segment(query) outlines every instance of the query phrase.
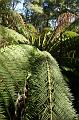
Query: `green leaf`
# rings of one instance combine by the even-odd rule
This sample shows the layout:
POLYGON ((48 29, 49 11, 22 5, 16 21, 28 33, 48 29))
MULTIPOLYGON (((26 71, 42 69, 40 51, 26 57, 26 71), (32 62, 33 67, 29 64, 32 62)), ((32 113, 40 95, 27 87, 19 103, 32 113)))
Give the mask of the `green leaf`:
POLYGON ((63 34, 61 39, 57 40, 55 44, 51 47, 51 51, 50 52, 57 60, 59 62, 60 66, 64 66, 70 68, 77 68, 75 69, 79 68, 79 49, 78 51, 79 45, 79 38, 78 34, 77 34, 74 32, 67 32, 69 31, 66 32, 63 34))
POLYGON ((23 44, 29 44, 29 40, 28 40, 22 35, 11 29, 9 29, 6 27, 4 27, 0 25, 0 47, 2 47, 13 44, 20 44, 18 43, 23 44))
POLYGON ((78 37, 79 35, 78 33, 71 31, 65 31, 63 34, 65 37, 70 38, 78 37))
MULTIPOLYGON (((63 78, 57 63, 55 59, 47 52, 42 52, 35 48, 31 46, 27 45, 11 45, 11 46, 3 48, 0 51, 0 95, 1 93, 0 102, 1 102, 0 107, 0 115, 6 117, 6 120, 8 120, 7 117, 8 115, 9 117, 9 119, 14 120, 15 118, 12 118, 12 114, 10 114, 14 112, 17 106, 13 106, 17 104, 16 103, 18 97, 18 93, 23 96, 24 90, 25 81, 28 81, 28 96, 26 99, 26 104, 24 109, 25 109, 23 116, 20 117, 23 117, 18 119, 21 120, 19 119, 28 120, 77 120, 77 116, 75 111, 72 105, 71 99, 73 98, 69 91, 69 90, 63 78), (6 113, 8 109, 8 113, 6 115, 3 111, 2 113, 3 108, 6 113), (10 112, 10 108, 13 108, 13 111, 10 112), (30 77, 29 75, 30 73, 30 77)), ((1 120, 5 120, 5 118, 1 118, 1 120)), ((17 115, 15 113, 14 117, 17 115)))
POLYGON ((68 30, 79 33, 79 18, 75 20, 67 29, 68 30))

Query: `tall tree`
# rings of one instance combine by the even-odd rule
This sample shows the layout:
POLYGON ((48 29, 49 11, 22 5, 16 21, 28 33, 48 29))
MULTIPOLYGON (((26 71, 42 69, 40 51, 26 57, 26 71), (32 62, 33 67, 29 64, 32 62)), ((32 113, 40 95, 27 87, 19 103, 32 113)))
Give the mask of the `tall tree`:
POLYGON ((77 4, 78 1, 72 0, 74 1, 70 0, 69 2, 66 0, 34 0, 29 2, 29 5, 28 2, 29 1, 25 0, 25 3, 27 3, 25 7, 26 7, 27 10, 27 6, 29 11, 29 8, 33 11, 30 16, 30 22, 34 24, 33 25, 37 26, 37 24, 39 24, 38 27, 43 29, 44 27, 48 27, 49 20, 53 19, 53 17, 57 19, 58 19, 59 15, 68 11, 71 13, 75 13, 76 9, 74 12, 74 8, 78 9, 76 8, 77 4))

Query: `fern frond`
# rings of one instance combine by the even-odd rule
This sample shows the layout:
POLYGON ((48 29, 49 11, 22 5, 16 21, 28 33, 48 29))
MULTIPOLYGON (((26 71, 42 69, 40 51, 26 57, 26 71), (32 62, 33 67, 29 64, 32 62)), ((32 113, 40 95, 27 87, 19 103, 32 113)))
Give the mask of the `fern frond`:
POLYGON ((79 33, 79 18, 75 20, 67 29, 67 30, 79 33))
POLYGON ((0 26, 0 47, 4 47, 8 45, 15 44, 29 44, 29 40, 28 40, 22 35, 11 29, 8 29, 8 28, 1 25, 0 26))
POLYGON ((8 110, 5 104, 5 99, 4 99, 2 94, 1 93, 0 91, 0 119, 3 120, 9 119, 8 110))
MULTIPOLYGON (((28 86, 29 84, 28 93, 28 97, 25 103, 26 103, 24 113, 22 117, 23 118, 19 118, 19 120, 22 119, 27 120, 70 120, 77 120, 77 117, 76 112, 72 106, 72 103, 70 99, 72 98, 72 97, 66 84, 59 69, 58 65, 56 61, 50 54, 46 52, 42 52, 35 48, 31 46, 27 45, 15 45, 7 47, 1 49, 0 52, 0 81, 2 81, 0 85, 0 94, 2 95, 1 99, 1 103, 4 102, 4 105, 0 103, 0 107, 5 109, 3 110, 7 113, 7 111, 5 108, 5 106, 8 106, 9 116, 10 114, 10 110, 12 107, 14 111, 15 109, 14 103, 15 104, 18 97, 18 93, 21 95, 23 95, 24 88, 25 82, 26 81, 28 80, 28 86), (29 72, 30 76, 29 78, 28 74, 29 72), (11 105, 9 108, 9 104, 11 105), (4 90, 5 88, 5 92, 4 90), (4 101, 5 99, 5 103, 4 101)), ((2 112, 2 109, 1 110, 1 115, 5 115, 4 116, 7 120, 7 115, 2 112)), ((14 117, 16 115, 15 113, 14 117)), ((5 120, 4 117, 3 120, 5 120)))
POLYGON ((66 35, 67 32, 63 34, 66 36, 63 37, 62 35, 62 39, 58 41, 56 41, 58 42, 54 44, 51 48, 51 49, 50 53, 57 59, 60 64, 60 66, 63 65, 69 68, 69 67, 72 68, 78 68, 79 61, 78 63, 79 59, 78 61, 79 53, 79 49, 78 51, 79 45, 79 35, 74 32, 70 32, 67 34, 66 35), (71 34, 74 33, 74 35, 71 34))

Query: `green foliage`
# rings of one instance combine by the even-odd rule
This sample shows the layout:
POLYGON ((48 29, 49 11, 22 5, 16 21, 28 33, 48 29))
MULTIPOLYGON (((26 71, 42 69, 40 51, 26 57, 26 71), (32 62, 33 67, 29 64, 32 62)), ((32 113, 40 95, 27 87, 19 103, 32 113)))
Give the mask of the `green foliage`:
POLYGON ((77 116, 72 106, 71 101, 72 96, 70 95, 69 90, 65 82, 64 81, 60 71, 57 63, 53 57, 48 53, 46 52, 42 52, 35 48, 31 46, 27 45, 11 45, 11 46, 3 48, 0 51, 0 95, 1 93, 0 102, 1 102, 0 107, 0 119, 3 120, 7 120, 9 119, 14 120, 16 115, 15 114, 15 105, 18 95, 18 93, 22 95, 24 93, 23 92, 25 81, 29 80, 28 81, 29 88, 28 91, 28 96, 26 104, 26 108, 22 117, 24 117, 19 119, 28 120, 49 120, 47 119, 56 120, 77 120, 77 116), (28 75, 30 74, 30 76, 28 79, 28 75))
POLYGON ((12 29, 21 34, 25 37, 27 38, 25 39, 30 39, 32 36, 33 35, 35 39, 37 33, 36 29, 32 26, 34 25, 27 24, 25 23, 21 15, 15 11, 11 10, 6 10, 8 11, 2 10, 2 12, 0 14, 1 15, 0 18, 1 19, 0 24, 11 29, 12 29))
POLYGON ((27 30, 26 32, 25 29, 25 25, 21 15, 15 11, 11 10, 6 10, 8 11, 2 11, 1 16, 2 21, 1 19, 1 25, 5 26, 14 30, 21 34, 25 35, 26 37, 28 34, 27 30))
POLYGON ((31 31, 32 33, 36 33, 37 31, 33 25, 29 23, 29 24, 26 25, 26 26, 30 32, 31 31))
POLYGON ((79 18, 73 22, 67 29, 68 30, 73 31, 79 33, 79 18))
POLYGON ((2 10, 13 9, 14 10, 16 8, 17 4, 21 2, 21 0, 0 0, 0 11, 1 9, 0 13, 2 10))
POLYGON ((32 24, 26 24, 26 28, 29 34, 29 37, 28 38, 32 46, 33 45, 34 45, 36 39, 38 39, 39 34, 35 28, 32 24))
MULTIPOLYGON (((68 27, 70 28, 66 28, 62 26, 63 31, 66 30, 66 31, 62 33, 61 31, 56 34, 53 34, 56 32, 49 28, 46 28, 39 34, 33 25, 25 23, 21 15, 14 11, 9 9, 11 1, 5 1, 7 2, 1 0, 0 2, 0 6, 3 5, 0 9, 0 25, 0 38, 0 120, 34 120, 78 120, 76 112, 73 108, 72 104, 72 100, 73 98, 69 91, 68 87, 63 78, 57 63, 53 57, 51 56, 54 56, 59 63, 62 68, 63 71, 68 71, 64 69, 66 68, 70 71, 76 69, 76 72, 78 75, 79 71, 79 47, 78 20, 77 20, 68 27), (26 94, 28 91, 28 95, 25 96, 24 91, 27 87, 25 83, 27 82, 28 84, 28 89, 26 89, 26 94), (21 44, 29 44, 29 40, 32 46, 26 45, 19 45, 21 44), (24 103, 24 106, 20 106, 21 104, 23 105, 24 103), (44 52, 42 52, 40 51, 41 49, 44 52), (48 52, 52 53, 50 55, 48 52), (5 9, 3 9, 4 7, 5 5, 5 9), (14 44, 18 44, 18 45, 14 45, 14 44), (44 51, 43 50, 46 50, 47 52, 44 51), (40 50, 36 49, 39 48, 40 50), (57 38, 54 37, 56 36, 57 38), (36 47, 31 47, 34 46, 36 47)), ((57 4, 57 1, 53 1, 51 0, 49 3, 55 2, 53 4, 55 8, 54 9, 58 6, 62 7, 61 8, 60 12, 61 12, 64 6, 64 1, 62 0, 58 3, 61 5, 57 4)), ((46 13, 42 20, 42 17, 39 13, 41 23, 46 22, 49 18, 51 16, 46 13), (44 20, 46 21, 41 21, 44 20)), ((31 3, 35 10, 38 7, 42 10, 39 6, 44 1, 37 1, 34 3, 34 7, 31 3)), ((41 11, 36 11, 41 13, 45 11, 41 11)), ((35 18, 37 22, 39 20, 35 18)))
POLYGON ((79 34, 75 33, 77 32, 70 31, 66 31, 62 34, 67 38, 71 38, 78 37, 79 35, 79 34))
POLYGON ((78 69, 79 67, 78 63, 79 65, 79 59, 78 61, 79 56, 79 52, 78 48, 79 44, 79 34, 76 33, 71 31, 67 31, 63 33, 61 37, 59 37, 59 41, 58 39, 52 47, 51 46, 51 51, 50 52, 59 62, 60 66, 64 66, 70 68, 72 68, 75 69, 73 68, 78 69))
POLYGON ((25 44, 29 44, 29 40, 28 40, 22 35, 11 29, 9 29, 6 27, 0 25, 0 47, 4 47, 8 45, 15 44, 20 44, 18 43, 22 44, 20 43, 25 44))
POLYGON ((8 10, 6 9, 11 7, 9 6, 11 1, 11 0, 0 0, 0 13, 2 9, 3 11, 3 9, 6 10, 4 9, 8 10))
POLYGON ((49 40, 52 35, 53 31, 52 28, 48 27, 47 28, 43 28, 45 29, 41 32, 43 33, 37 34, 39 36, 35 38, 37 39, 35 39, 31 40, 31 45, 32 45, 40 49, 41 50, 47 50, 49 44, 49 40))
POLYGON ((29 7, 36 12, 40 14, 44 13, 43 12, 43 9, 37 4, 32 4, 30 3, 29 7))

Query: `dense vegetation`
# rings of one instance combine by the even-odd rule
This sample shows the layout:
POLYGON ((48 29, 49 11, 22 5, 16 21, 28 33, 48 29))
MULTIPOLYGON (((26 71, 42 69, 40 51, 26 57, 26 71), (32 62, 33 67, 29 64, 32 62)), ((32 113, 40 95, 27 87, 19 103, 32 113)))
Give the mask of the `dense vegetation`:
POLYGON ((30 22, 28 16, 29 16, 28 12, 25 17, 23 14, 17 13, 15 9, 20 0, 0 0, 0 120, 79 120, 79 19, 77 9, 78 5, 78 1, 70 0, 70 4, 67 0, 52 0, 48 1, 36 0, 28 2, 27 0, 24 1, 25 13, 31 10, 32 13, 30 22), (53 29, 49 26, 49 22, 51 18, 56 19, 57 24, 53 29), (49 6, 45 7, 45 2, 49 6), (27 8, 29 4, 29 9, 27 8), (74 21, 71 19, 74 18, 74 21), (43 9, 42 7, 43 4, 43 9))

